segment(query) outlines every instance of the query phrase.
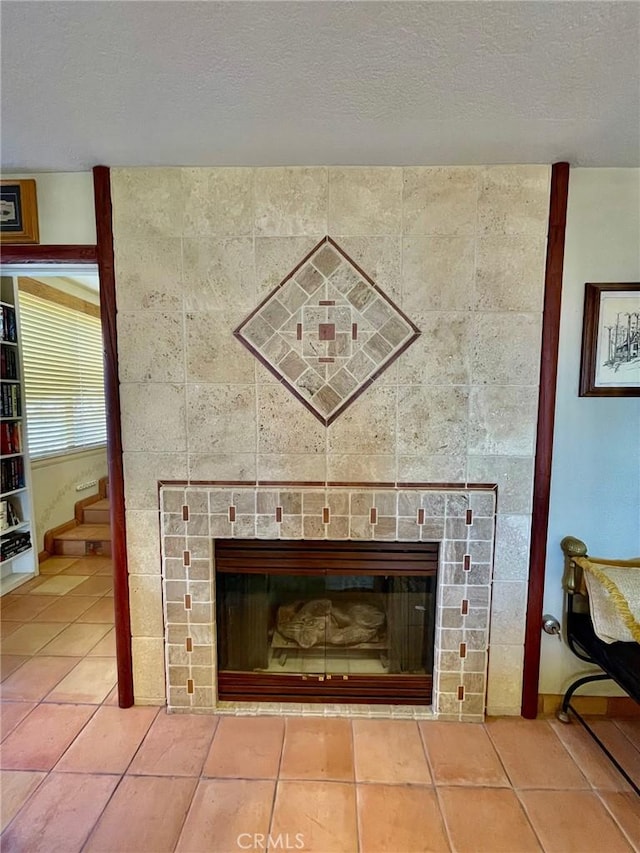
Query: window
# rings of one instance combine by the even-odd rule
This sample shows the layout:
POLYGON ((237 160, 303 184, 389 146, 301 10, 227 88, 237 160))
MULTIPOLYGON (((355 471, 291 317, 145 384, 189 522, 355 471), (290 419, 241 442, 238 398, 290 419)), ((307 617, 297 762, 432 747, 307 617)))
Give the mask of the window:
POLYGON ((21 278, 19 298, 26 400, 26 415, 29 451, 32 458, 42 458, 106 444, 106 429, 103 372, 103 353, 99 307, 33 280, 21 278))

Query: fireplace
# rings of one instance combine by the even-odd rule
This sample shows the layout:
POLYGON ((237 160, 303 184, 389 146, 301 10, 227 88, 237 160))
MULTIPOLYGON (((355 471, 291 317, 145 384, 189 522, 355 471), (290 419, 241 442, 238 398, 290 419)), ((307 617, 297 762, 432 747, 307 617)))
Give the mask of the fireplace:
POLYGON ((431 704, 439 543, 423 542, 295 541, 218 539, 213 543, 216 572, 216 608, 218 695, 221 700, 243 701, 324 702, 431 704))
POLYGON ((227 714, 285 714, 294 713, 412 717, 418 719, 482 721, 486 703, 497 490, 490 484, 365 483, 211 482, 160 484, 160 493, 167 705, 170 711, 227 714), (281 624, 313 601, 305 613, 339 623, 357 599, 372 603, 385 615, 386 636, 373 641, 390 647, 347 651, 325 641, 308 650, 280 648, 273 641, 280 607, 294 608, 281 614, 281 624), (396 612, 412 608, 427 637, 433 629, 432 650, 404 634, 416 657, 397 651, 403 642, 393 634, 398 624, 396 612), (259 589, 261 627, 241 613, 230 632, 218 631, 218 618, 229 619, 225 609, 249 594, 250 589, 259 589), (354 571, 354 561, 363 559, 372 560, 377 553, 385 568, 368 565, 362 575, 354 571), (249 571, 237 571, 239 560, 251 568, 255 548, 261 549, 260 563, 249 571), (341 565, 327 566, 326 555, 342 549, 341 565), (246 626, 254 634, 244 652, 239 653, 246 626), (412 569, 398 568, 400 554, 411 555, 412 569), (435 601, 435 617, 430 626, 426 613, 435 601), (411 684, 412 699, 399 688, 411 684), (357 672, 367 666, 377 668, 377 672, 357 672), (323 670, 313 658, 324 660, 323 670), (403 583, 409 596, 400 595, 403 583))

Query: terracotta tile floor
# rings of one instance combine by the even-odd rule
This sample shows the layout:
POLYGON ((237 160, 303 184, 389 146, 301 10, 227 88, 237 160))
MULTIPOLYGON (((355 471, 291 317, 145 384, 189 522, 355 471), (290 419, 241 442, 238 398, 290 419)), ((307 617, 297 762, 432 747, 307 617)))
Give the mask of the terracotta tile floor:
MULTIPOLYGON (((461 853, 524 853, 541 850, 560 853, 607 853, 640 850, 640 801, 576 723, 566 727, 554 720, 492 719, 484 725, 397 720, 166 715, 159 707, 119 709, 117 703, 109 560, 64 558, 49 559, 40 578, 0 600, 2 639, 1 765, 2 851, 17 853, 92 851, 150 853, 178 850, 187 853, 235 853, 245 850, 387 853, 454 851, 461 853)), ((640 768, 640 719, 598 721, 599 734, 634 772, 640 768)))

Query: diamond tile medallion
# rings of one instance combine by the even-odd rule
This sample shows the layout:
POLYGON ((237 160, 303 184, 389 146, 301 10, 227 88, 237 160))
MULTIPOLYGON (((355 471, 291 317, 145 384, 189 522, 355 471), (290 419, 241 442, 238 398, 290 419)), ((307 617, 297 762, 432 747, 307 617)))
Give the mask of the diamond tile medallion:
POLYGON ((421 332, 330 237, 325 237, 241 324, 233 333, 322 423, 329 426, 418 336, 421 332))

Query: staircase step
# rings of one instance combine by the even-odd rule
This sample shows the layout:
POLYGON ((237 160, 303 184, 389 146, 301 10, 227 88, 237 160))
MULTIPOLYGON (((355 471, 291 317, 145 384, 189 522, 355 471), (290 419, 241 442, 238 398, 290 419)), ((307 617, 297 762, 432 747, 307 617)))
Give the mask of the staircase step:
POLYGON ((110 540, 111 536, 110 526, 106 524, 81 524, 57 535, 56 539, 68 540, 93 539, 101 539, 110 540))
POLYGON ((105 556, 111 556, 111 532, 109 524, 81 524, 56 535, 54 541, 54 551, 55 555, 72 556, 82 556, 94 554, 105 556))
POLYGON ((109 524, 110 520, 110 503, 108 499, 102 499, 85 507, 82 509, 83 522, 90 525, 101 524, 109 524))

